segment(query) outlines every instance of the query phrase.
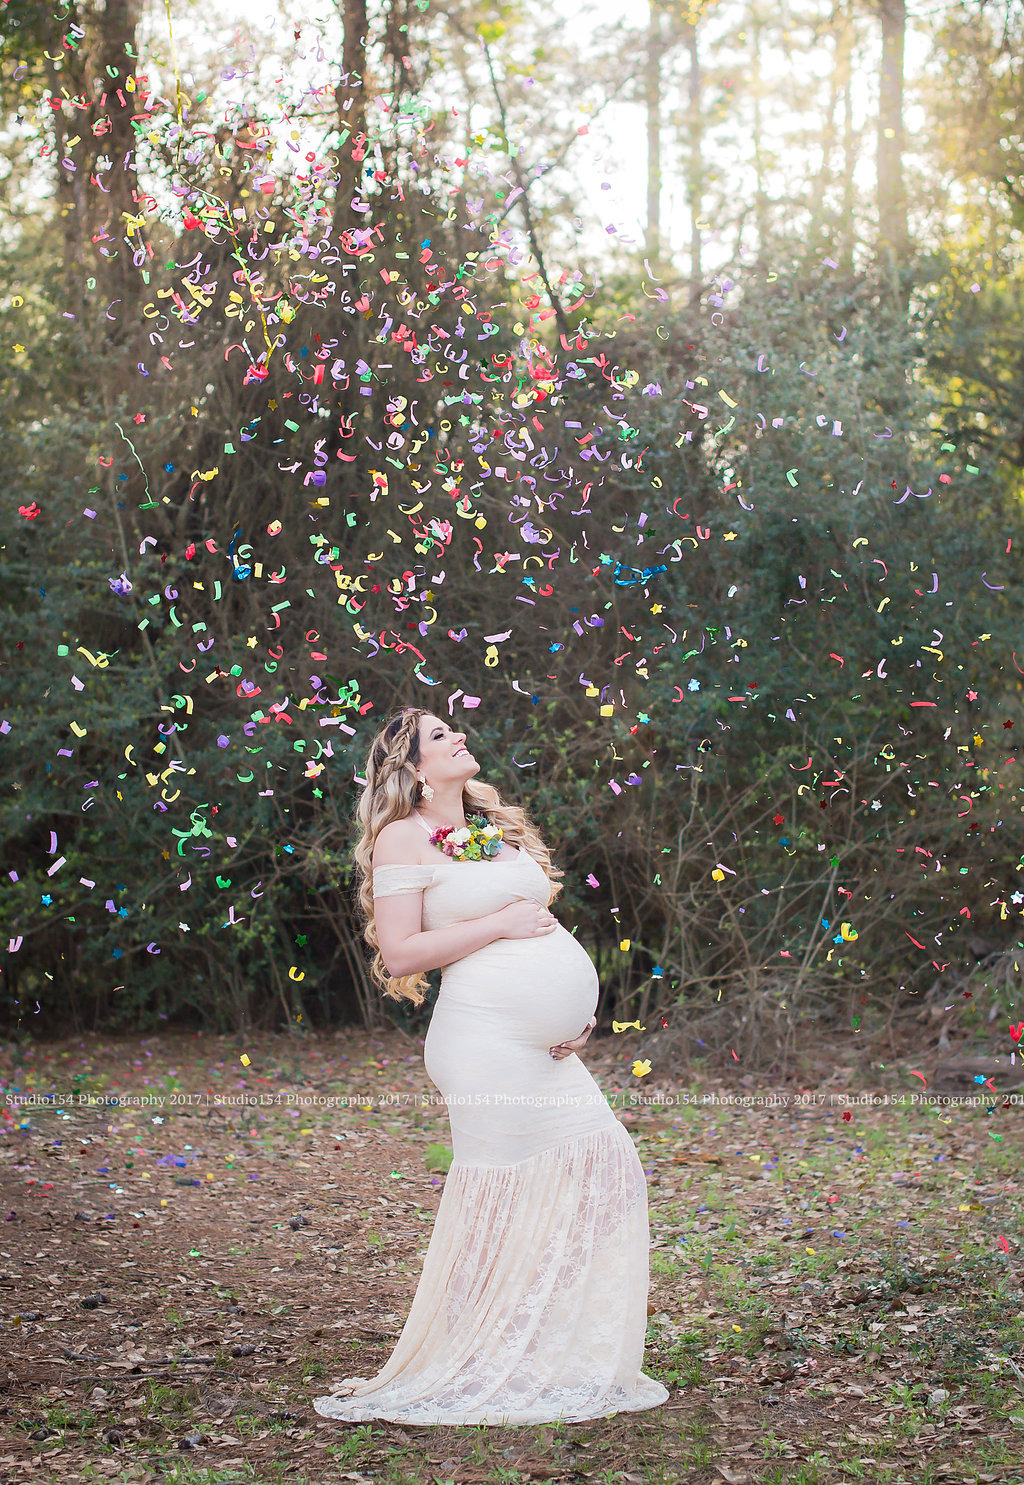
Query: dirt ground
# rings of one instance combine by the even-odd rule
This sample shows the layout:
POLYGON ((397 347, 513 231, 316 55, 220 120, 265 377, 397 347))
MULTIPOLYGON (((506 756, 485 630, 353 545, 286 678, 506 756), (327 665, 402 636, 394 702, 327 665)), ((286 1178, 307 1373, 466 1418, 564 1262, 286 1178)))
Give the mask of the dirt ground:
POLYGON ((502 1429, 337 1424, 314 1413, 311 1400, 345 1376, 374 1374, 390 1355, 411 1301, 447 1169, 447 1111, 423 1071, 421 1042, 394 1031, 377 1037, 347 1030, 332 1037, 91 1037, 2 1048, 0 1315, 5 1341, 0 1378, 0 1481, 295 1481, 472 1482, 540 1480, 746 1482, 750 1483, 1024 1481, 1024 1311, 1022 1305, 1021 1098, 981 1079, 967 1098, 929 1100, 929 1070, 890 1044, 815 1048, 798 1081, 765 1086, 743 1069, 652 1081, 632 1075, 633 1033, 593 1038, 583 1057, 635 1140, 648 1177, 652 1241, 647 1370, 671 1389, 663 1408, 589 1423, 502 1429))

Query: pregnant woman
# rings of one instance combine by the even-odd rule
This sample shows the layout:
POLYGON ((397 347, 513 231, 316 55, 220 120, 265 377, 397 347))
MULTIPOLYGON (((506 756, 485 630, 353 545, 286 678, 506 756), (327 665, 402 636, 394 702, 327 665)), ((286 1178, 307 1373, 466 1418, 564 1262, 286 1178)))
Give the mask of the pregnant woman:
POLYGON ((422 1004, 428 969, 444 971, 424 1047, 425 1071, 447 1102, 454 1152, 411 1310, 391 1357, 376 1377, 339 1381, 335 1394, 314 1399, 316 1412, 339 1421, 382 1419, 413 1424, 528 1424, 591 1419, 658 1406, 670 1394, 642 1371, 649 1275, 649 1232, 645 1175, 631 1139, 576 1054, 595 1023, 598 980, 588 954, 548 911, 561 875, 522 809, 503 803, 497 789, 474 778, 480 769, 461 732, 418 707, 391 718, 372 742, 358 814, 363 834, 355 851, 366 940, 375 951, 373 973, 388 996, 422 1004))

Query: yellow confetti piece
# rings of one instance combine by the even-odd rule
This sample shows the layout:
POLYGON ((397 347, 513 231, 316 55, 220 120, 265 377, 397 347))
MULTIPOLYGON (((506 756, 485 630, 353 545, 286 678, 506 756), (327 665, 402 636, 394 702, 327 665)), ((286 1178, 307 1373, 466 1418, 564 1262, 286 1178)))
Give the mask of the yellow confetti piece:
POLYGON ((69 723, 71 729, 77 737, 81 738, 87 735, 87 728, 80 727, 74 720, 69 723))
POLYGON ((622 939, 619 944, 620 951, 626 952, 630 948, 631 940, 627 939, 622 939))
POLYGON ((649 1060, 640 1061, 638 1060, 633 1063, 631 1071, 634 1076, 639 1077, 647 1076, 651 1070, 651 1064, 649 1060))
POLYGON ((713 881, 720 882, 724 881, 724 872, 716 867, 711 873, 713 881))
POLYGON ((609 704, 600 706, 600 715, 604 717, 609 717, 613 715, 613 706, 609 704))
POLYGON ((247 1067, 250 1065, 250 1058, 245 1054, 241 1054, 240 1060, 243 1065, 247 1067))

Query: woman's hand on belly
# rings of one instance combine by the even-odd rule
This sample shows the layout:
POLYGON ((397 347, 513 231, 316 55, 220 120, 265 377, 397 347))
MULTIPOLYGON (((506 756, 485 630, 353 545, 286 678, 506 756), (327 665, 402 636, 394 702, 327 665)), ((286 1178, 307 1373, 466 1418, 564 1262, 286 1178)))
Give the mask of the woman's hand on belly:
POLYGON ((592 1031, 596 1025, 596 1015, 582 1033, 575 1039, 563 1042, 550 1049, 551 1056, 556 1060, 561 1060, 581 1050, 586 1043, 592 1031))

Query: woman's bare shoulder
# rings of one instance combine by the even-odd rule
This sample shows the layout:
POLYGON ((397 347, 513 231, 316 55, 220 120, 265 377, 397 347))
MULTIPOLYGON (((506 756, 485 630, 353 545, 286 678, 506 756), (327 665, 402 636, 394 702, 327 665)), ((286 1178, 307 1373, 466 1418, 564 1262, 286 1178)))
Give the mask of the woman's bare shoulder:
POLYGON ((372 862, 373 868, 384 865, 405 865, 424 864, 424 848, 427 844, 426 836, 421 826, 410 816, 389 823, 383 827, 377 836, 374 848, 372 862))

